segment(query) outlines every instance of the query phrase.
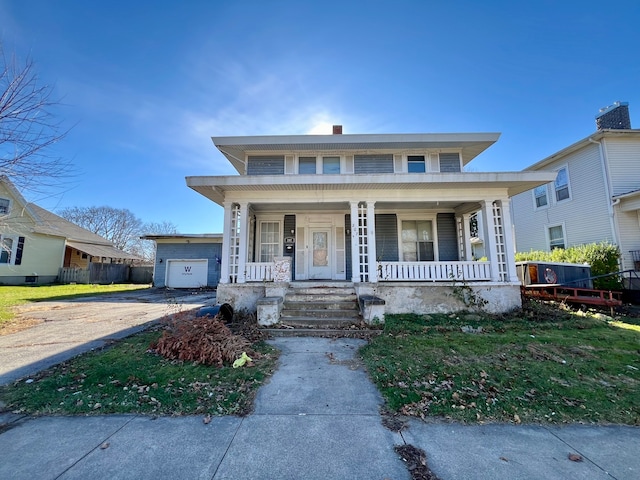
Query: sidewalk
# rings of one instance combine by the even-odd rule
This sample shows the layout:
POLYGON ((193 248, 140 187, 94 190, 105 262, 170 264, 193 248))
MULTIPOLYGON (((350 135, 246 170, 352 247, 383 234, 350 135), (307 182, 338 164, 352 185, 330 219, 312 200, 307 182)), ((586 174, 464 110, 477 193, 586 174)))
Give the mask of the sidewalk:
MULTIPOLYGON (((640 478, 640 429, 632 427, 561 427, 437 424, 411 421, 409 429, 397 434, 382 427, 379 410, 382 400, 354 354, 363 341, 354 339, 278 338, 271 342, 282 351, 279 368, 269 383, 261 388, 257 396, 254 413, 246 417, 218 417, 205 425, 201 417, 167 417, 125 416, 24 418, 0 435, 0 478, 15 479, 235 479, 410 480, 410 474, 392 447, 406 442, 426 450, 428 466, 443 480, 474 479, 619 479, 640 478), (568 453, 582 454, 582 463, 568 460, 568 453)), ((10 415, 0 415, 0 425, 10 415)))

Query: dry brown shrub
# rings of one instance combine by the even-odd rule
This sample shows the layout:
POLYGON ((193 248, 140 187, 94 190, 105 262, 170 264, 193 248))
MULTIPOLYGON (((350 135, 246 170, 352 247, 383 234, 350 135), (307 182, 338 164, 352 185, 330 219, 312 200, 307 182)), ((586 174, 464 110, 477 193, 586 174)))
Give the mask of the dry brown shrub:
POLYGON ((194 362, 199 364, 210 365, 221 367, 225 364, 230 365, 245 352, 252 358, 256 357, 257 353, 251 349, 251 342, 242 336, 234 335, 218 316, 195 317, 195 312, 181 312, 166 321, 166 327, 161 337, 151 345, 151 349, 167 358, 194 362))

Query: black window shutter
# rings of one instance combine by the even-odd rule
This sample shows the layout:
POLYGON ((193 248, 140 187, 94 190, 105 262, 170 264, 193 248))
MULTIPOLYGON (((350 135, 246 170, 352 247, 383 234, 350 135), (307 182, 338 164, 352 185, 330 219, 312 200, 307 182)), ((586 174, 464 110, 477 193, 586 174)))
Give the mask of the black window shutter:
POLYGON ((15 265, 21 265, 22 258, 24 246, 25 239, 26 238, 21 236, 18 240, 18 244, 17 248, 15 261, 15 265))

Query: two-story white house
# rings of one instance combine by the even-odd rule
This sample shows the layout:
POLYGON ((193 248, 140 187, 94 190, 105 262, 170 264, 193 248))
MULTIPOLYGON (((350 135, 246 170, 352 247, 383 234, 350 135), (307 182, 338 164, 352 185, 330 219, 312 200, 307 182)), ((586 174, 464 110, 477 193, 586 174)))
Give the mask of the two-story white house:
POLYGON ((342 126, 335 126, 333 135, 213 137, 213 142, 240 175, 186 177, 187 185, 225 209, 218 301, 232 304, 237 309, 255 310, 259 298, 285 295, 288 290, 304 286, 331 286, 354 290, 358 297, 369 295, 384 300, 386 313, 452 311, 466 308, 463 301, 451 293, 454 285, 463 285, 486 300, 486 308, 500 313, 521 306, 519 283, 516 275, 509 198, 555 179, 554 171, 484 173, 463 171, 465 166, 499 139, 498 133, 406 134, 342 134, 342 126), (474 261, 472 255, 469 217, 477 211, 482 219, 485 261, 474 261))
POLYGON ((516 195, 512 199, 512 211, 517 251, 541 250, 546 251, 583 244, 606 242, 617 245, 621 252, 621 269, 640 271, 640 130, 632 130, 627 103, 618 103, 602 109, 596 117, 597 131, 592 134, 527 168, 526 172, 549 170, 557 172, 555 181, 516 195))

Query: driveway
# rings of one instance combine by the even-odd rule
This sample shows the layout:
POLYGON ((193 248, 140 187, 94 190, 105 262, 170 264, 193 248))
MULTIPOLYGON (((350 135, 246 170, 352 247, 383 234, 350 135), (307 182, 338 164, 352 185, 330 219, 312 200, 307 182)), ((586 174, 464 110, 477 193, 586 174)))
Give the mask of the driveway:
POLYGON ((9 383, 61 362, 86 351, 103 346, 111 340, 121 338, 143 329, 150 323, 170 314, 203 306, 215 304, 216 296, 215 291, 205 292, 182 290, 145 289, 84 298, 50 302, 38 302, 18 307, 18 317, 27 321, 41 322, 31 328, 0 337, 0 385, 9 383))

